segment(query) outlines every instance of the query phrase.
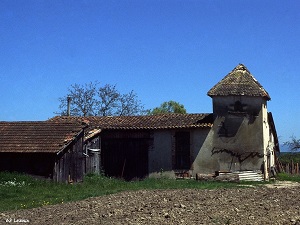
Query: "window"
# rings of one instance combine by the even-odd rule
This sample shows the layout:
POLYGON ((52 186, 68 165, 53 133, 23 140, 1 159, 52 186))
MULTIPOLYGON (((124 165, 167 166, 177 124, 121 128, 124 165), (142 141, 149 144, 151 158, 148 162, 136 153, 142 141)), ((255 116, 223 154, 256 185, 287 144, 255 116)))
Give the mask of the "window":
POLYGON ((175 169, 190 169, 190 133, 188 132, 176 132, 175 137, 175 159, 173 163, 174 170, 175 169))
POLYGON ((236 101, 234 105, 234 111, 239 112, 243 112, 243 108, 244 106, 240 101, 236 101))

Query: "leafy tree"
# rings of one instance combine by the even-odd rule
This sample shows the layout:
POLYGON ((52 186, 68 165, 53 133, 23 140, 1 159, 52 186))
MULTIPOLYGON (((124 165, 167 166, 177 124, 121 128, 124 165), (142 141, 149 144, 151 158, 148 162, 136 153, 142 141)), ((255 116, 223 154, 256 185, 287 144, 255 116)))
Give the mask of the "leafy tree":
POLYGON ((117 90, 116 85, 111 85, 107 84, 103 86, 99 86, 99 82, 92 82, 82 85, 77 84, 71 85, 68 89, 68 93, 66 96, 59 98, 60 103, 59 108, 58 114, 63 115, 67 115, 68 101, 68 97, 70 100, 70 116, 112 116, 129 115, 133 115, 146 114, 143 106, 138 98, 137 94, 133 90, 126 94, 122 94, 117 90))
POLYGON ((292 136, 290 141, 285 142, 284 145, 288 146, 291 151, 298 151, 300 148, 300 139, 296 139, 296 137, 294 136, 292 136))
POLYGON ((161 114, 174 113, 178 113, 185 114, 187 113, 185 107, 181 104, 177 102, 170 100, 172 101, 164 102, 160 105, 161 106, 155 108, 148 113, 151 115, 161 114))

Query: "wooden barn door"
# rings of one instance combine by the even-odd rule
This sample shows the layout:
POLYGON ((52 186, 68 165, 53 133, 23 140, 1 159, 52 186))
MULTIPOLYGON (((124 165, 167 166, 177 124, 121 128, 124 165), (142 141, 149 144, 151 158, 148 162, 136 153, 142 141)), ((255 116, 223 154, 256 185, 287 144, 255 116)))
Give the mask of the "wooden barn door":
POLYGON ((103 163, 103 167, 106 175, 114 177, 122 178, 126 180, 139 179, 143 178, 148 175, 148 139, 134 138, 121 138, 117 139, 102 139, 102 153, 101 155, 103 163))

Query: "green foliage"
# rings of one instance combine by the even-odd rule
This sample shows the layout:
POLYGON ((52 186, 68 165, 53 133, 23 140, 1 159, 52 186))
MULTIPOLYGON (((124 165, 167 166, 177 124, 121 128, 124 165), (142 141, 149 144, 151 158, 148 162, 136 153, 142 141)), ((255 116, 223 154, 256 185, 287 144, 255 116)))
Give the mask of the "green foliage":
POLYGON ((240 185, 236 183, 222 182, 201 182, 193 180, 158 179, 150 178, 140 181, 127 182, 122 180, 106 177, 102 175, 90 174, 85 177, 83 183, 69 184, 57 183, 47 180, 40 180, 26 175, 22 175, 14 173, 10 173, 0 172, 0 211, 39 207, 46 205, 59 204, 71 201, 81 200, 86 198, 116 193, 122 191, 153 189, 183 189, 185 188, 200 189, 231 188, 240 187, 240 185))
POLYGON ((276 179, 277 177, 277 180, 283 181, 287 181, 300 182, 300 176, 298 175, 294 175, 286 173, 278 173, 276 179))
POLYGON ((300 163, 300 153, 294 152, 284 152, 280 153, 280 154, 278 158, 281 163, 284 164, 290 163, 292 161, 295 163, 300 163))
POLYGON ((185 114, 187 113, 185 108, 184 105, 181 104, 177 102, 170 100, 172 101, 164 102, 160 105, 161 106, 155 108, 148 113, 151 115, 163 114, 172 113, 176 113, 185 114))

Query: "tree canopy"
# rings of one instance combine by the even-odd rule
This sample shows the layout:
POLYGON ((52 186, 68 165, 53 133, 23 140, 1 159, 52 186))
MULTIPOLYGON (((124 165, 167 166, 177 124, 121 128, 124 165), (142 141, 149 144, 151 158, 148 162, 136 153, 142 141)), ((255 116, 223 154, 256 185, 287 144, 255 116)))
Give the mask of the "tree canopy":
POLYGON ((103 86, 100 86, 99 82, 91 82, 83 85, 77 84, 71 85, 68 89, 68 93, 66 96, 59 98, 60 103, 59 108, 58 114, 63 115, 67 115, 68 111, 68 97, 70 100, 70 116, 119 116, 138 115, 145 114, 144 106, 142 104, 137 95, 133 90, 128 93, 123 94, 118 91, 115 85, 107 84, 103 86))
POLYGON ((159 107, 153 108, 155 109, 150 110, 149 114, 151 115, 162 114, 173 113, 177 113, 186 114, 187 112, 184 106, 184 105, 181 104, 177 102, 170 100, 172 101, 167 101, 162 103, 159 107))

